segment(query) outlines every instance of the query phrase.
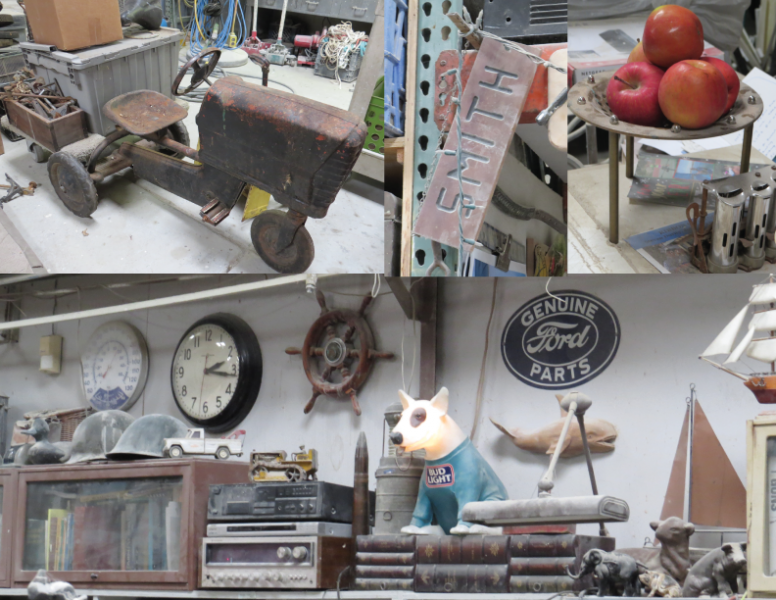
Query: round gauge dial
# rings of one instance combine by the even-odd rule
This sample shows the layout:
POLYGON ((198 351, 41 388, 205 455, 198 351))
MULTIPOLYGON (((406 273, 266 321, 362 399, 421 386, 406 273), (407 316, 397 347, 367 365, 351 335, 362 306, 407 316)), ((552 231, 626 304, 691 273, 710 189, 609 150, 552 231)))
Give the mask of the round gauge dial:
POLYGON ((262 360, 258 340, 248 324, 234 315, 215 314, 198 321, 183 335, 175 351, 171 371, 171 382, 174 398, 181 412, 192 422, 214 433, 226 431, 234 427, 247 416, 254 404, 260 388, 262 375, 262 360))
POLYGON ((81 356, 82 380, 84 393, 89 404, 97 410, 128 410, 142 394, 148 374, 148 352, 146 342, 141 333, 131 324, 121 321, 113 321, 102 325, 91 335, 81 356))

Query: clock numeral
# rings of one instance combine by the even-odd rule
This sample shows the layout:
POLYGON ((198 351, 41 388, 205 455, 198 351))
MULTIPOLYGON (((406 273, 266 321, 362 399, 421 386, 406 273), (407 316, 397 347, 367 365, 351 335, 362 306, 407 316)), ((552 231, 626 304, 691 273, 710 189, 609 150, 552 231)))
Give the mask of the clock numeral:
POLYGON ((184 350, 184 355, 183 355, 185 360, 190 360, 191 358, 192 352, 191 354, 191 349, 188 349, 184 350))
POLYGON ((232 375, 236 375, 237 371, 237 365, 233 363, 231 366, 232 366, 232 375))
POLYGON ((183 366, 180 366, 178 369, 178 375, 181 377, 183 377, 184 373, 184 369, 183 366))
POLYGON ((233 347, 234 346, 228 346, 228 351, 229 349, 228 355, 228 359, 232 357, 233 347))
POLYGON ((130 377, 129 380, 134 383, 137 382, 138 378, 136 377, 130 377))
POLYGON ((187 389, 185 385, 182 388, 181 393, 184 398, 187 394, 187 389))
POLYGON ((133 368, 132 371, 133 374, 139 374, 140 370, 139 368, 133 368))
POLYGON ((192 410, 194 405, 196 403, 197 399, 196 397, 192 397, 192 410))
POLYGON ((205 402, 204 401, 202 409, 205 414, 209 411, 208 410, 207 402, 205 402))
POLYGON ((193 344, 195 348, 201 347, 200 346, 200 339, 199 335, 196 335, 194 338, 194 342, 193 344))
POLYGON ((225 391, 225 394, 232 394, 232 387, 230 382, 227 387, 225 391))
POLYGON ((221 408, 222 404, 221 400, 221 396, 217 396, 216 399, 216 404, 217 408, 221 408))
POLYGON ((209 341, 208 342, 212 340, 212 330, 209 329, 205 331, 205 341, 209 341))

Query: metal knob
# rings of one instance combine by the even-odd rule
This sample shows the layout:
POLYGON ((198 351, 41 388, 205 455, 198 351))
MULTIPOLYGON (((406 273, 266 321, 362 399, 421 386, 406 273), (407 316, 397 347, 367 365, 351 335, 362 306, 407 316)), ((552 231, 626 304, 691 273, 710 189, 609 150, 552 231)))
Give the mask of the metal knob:
POLYGON ((307 548, 302 546, 294 547, 292 555, 294 559, 298 561, 301 561, 308 557, 308 552, 307 548))
POLYGON ((279 559, 287 559, 291 557, 292 556, 292 552, 290 548, 288 547, 279 547, 277 550, 277 555, 279 559))

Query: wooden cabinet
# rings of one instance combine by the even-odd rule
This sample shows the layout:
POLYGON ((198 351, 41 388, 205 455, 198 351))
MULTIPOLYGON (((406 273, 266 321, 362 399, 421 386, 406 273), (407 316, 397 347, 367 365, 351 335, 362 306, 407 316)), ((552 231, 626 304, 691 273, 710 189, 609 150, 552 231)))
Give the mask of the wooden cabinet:
POLYGON ((11 587, 11 568, 12 542, 14 518, 14 506, 17 476, 17 469, 0 469, 0 587, 11 587))
POLYGON ((201 540, 206 530, 209 484, 248 482, 248 464, 244 462, 222 461, 203 459, 161 460, 115 462, 90 465, 46 465, 19 469, 14 511, 13 562, 12 581, 14 586, 26 586, 40 568, 47 569, 54 578, 68 581, 77 587, 102 588, 192 590, 198 587, 201 540))

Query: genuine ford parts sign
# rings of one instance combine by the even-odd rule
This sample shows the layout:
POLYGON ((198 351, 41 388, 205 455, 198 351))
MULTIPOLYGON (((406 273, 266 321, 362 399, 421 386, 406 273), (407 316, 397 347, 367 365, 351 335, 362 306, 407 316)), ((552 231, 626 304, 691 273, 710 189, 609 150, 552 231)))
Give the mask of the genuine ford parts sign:
POLYGON ((576 291, 565 291, 537 297, 520 307, 512 316, 505 327, 502 338, 502 355, 507 368, 517 377, 531 386, 547 389, 566 389, 587 381, 597 376, 611 363, 618 349, 620 338, 620 327, 616 316, 610 307, 599 299, 587 293, 576 291))

